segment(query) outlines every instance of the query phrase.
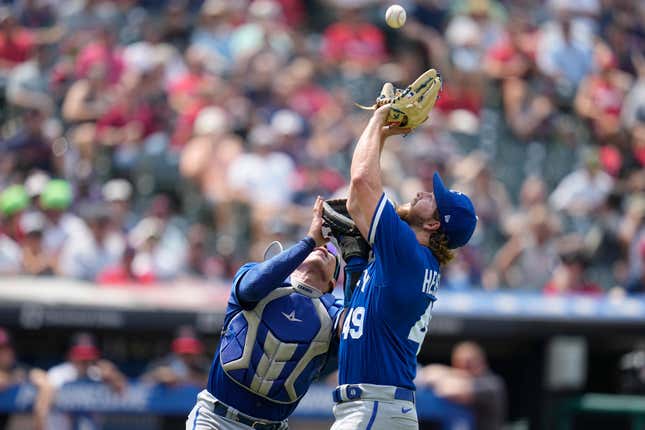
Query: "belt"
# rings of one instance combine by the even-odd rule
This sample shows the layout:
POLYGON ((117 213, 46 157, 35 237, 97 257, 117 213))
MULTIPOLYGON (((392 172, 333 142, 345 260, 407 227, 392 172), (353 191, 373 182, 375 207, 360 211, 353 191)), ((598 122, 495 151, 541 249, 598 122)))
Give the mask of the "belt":
POLYGON ((261 421, 240 412, 218 401, 215 401, 213 407, 213 412, 218 415, 238 422, 258 430, 279 430, 283 428, 283 422, 273 422, 261 421))
POLYGON ((337 387, 333 392, 333 399, 335 403, 340 403, 362 399, 367 400, 392 400, 390 399, 409 401, 415 404, 415 391, 399 387, 383 386, 378 386, 363 384, 350 384, 337 387))

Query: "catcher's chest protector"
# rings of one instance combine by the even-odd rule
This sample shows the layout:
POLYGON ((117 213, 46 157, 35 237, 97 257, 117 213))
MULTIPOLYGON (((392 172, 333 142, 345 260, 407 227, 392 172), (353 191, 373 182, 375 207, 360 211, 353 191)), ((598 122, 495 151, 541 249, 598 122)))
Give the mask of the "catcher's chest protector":
POLYGON ((275 289, 251 310, 242 311, 233 317, 228 326, 220 344, 220 357, 222 368, 229 378, 253 393, 278 403, 292 403, 304 395, 313 380, 317 378, 324 364, 331 340, 333 323, 330 313, 335 314, 333 295, 321 295, 316 291, 308 293, 292 286, 275 289))

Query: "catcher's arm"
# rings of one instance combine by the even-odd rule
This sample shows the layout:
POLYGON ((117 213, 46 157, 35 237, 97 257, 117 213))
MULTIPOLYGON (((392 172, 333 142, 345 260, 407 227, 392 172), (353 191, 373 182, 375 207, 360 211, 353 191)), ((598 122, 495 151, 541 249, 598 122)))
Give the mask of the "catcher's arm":
POLYGON ((405 134, 411 130, 386 124, 390 108, 389 104, 378 108, 372 116, 357 143, 351 163, 349 193, 347 203, 347 209, 363 237, 367 238, 369 231, 372 216, 383 193, 383 187, 381 178, 380 157, 386 138, 396 134, 405 134))
POLYGON ((283 251, 269 259, 254 266, 244 273, 235 286, 238 299, 243 308, 249 309, 276 288, 297 268, 316 247, 324 244, 326 240, 322 236, 321 228, 322 224, 323 200, 319 195, 314 204, 312 221, 307 236, 289 249, 283 251))

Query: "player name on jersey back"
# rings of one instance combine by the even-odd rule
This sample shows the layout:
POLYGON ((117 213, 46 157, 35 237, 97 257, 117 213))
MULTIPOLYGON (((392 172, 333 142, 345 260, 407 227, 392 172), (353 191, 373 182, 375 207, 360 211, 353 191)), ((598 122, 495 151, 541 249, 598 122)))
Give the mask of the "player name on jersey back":
POLYGON ((435 297, 439 286, 441 276, 439 272, 426 268, 425 271, 424 279, 423 283, 422 290, 425 294, 429 294, 435 297))

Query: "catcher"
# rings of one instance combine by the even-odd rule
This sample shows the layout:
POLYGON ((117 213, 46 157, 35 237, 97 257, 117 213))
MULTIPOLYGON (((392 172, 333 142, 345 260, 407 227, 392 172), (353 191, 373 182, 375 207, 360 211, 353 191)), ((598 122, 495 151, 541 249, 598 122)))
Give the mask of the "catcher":
POLYGON ((350 284, 345 284, 350 295, 340 337, 339 358, 339 385, 333 392, 335 422, 331 430, 368 429, 418 429, 415 402, 416 357, 426 334, 440 279, 441 267, 452 259, 452 250, 467 243, 476 227, 476 215, 471 201, 466 195, 446 188, 438 174, 434 175, 433 192, 420 191, 411 202, 396 207, 386 198, 381 181, 380 157, 383 146, 389 136, 408 133, 425 120, 436 99, 442 83, 436 71, 429 70, 405 90, 395 92, 391 84, 386 84, 375 106, 376 110, 357 143, 351 165, 351 179, 345 215, 334 210, 334 206, 342 211, 338 202, 324 205, 323 215, 326 225, 339 244, 348 267, 355 271, 360 264, 353 264, 357 258, 367 262, 366 250, 371 248, 371 258, 360 276, 350 273, 346 278, 357 281, 352 293, 350 284))
POLYGON ((247 263, 239 269, 233 281, 220 343, 211 366, 207 387, 197 396, 197 401, 186 422, 186 430, 241 430, 245 429, 284 430, 288 428, 287 420, 311 385, 318 377, 329 356, 335 354, 339 320, 342 314, 342 304, 330 293, 336 281, 340 263, 327 249, 321 232, 323 201, 319 196, 314 205, 312 221, 307 236, 290 248, 280 252, 260 263, 247 263))

